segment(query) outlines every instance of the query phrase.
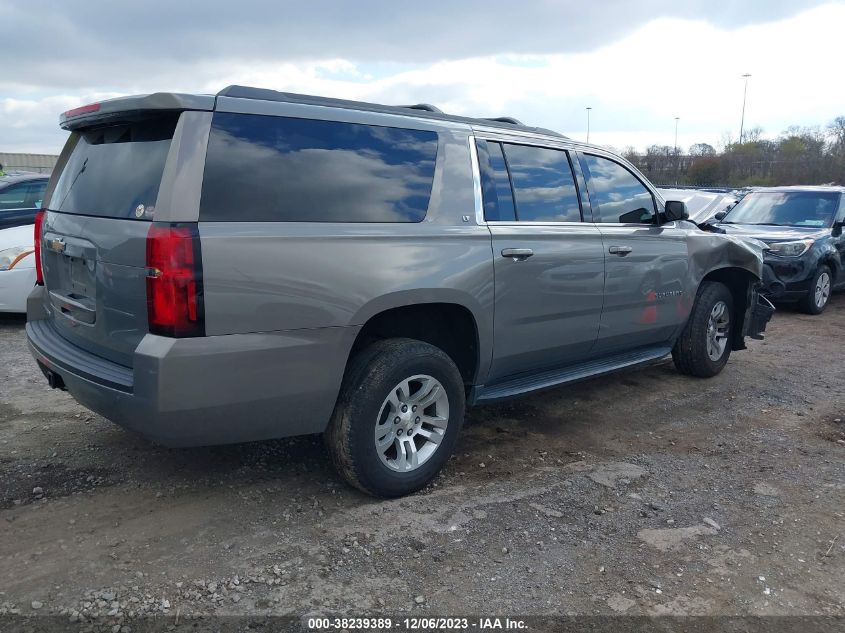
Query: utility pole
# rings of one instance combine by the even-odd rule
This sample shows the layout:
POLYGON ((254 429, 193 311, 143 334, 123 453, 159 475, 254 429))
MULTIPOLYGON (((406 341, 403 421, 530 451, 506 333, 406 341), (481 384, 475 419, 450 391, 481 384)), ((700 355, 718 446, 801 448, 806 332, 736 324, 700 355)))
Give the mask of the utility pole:
POLYGON ((587 133, 586 142, 590 143, 589 142, 590 136, 590 112, 593 108, 588 106, 587 108, 586 106, 587 122, 587 133))
POLYGON ((740 132, 739 139, 739 144, 741 145, 743 141, 744 121, 747 93, 748 79, 752 74, 746 73, 741 76, 745 79, 743 98, 742 112, 740 132))

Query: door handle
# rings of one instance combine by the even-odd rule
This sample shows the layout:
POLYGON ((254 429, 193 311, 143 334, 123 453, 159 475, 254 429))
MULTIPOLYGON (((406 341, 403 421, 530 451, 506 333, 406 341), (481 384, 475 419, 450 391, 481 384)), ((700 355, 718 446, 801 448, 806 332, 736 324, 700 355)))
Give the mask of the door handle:
POLYGON ((501 251, 501 256, 511 258, 515 261, 523 261, 533 255, 533 250, 526 248, 506 248, 501 251))
POLYGON ((609 246, 609 254, 615 254, 623 257, 627 255, 632 252, 633 248, 626 246, 609 246))
POLYGON ((51 304, 67 317, 84 324, 94 324, 96 320, 96 310, 82 301, 68 294, 62 294, 51 290, 49 293, 51 304))

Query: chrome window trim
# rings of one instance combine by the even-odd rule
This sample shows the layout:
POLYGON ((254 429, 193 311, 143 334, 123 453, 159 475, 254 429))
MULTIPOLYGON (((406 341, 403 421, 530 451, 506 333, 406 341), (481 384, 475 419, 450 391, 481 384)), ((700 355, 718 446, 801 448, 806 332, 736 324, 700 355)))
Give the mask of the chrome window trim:
POLYGON ((595 223, 584 221, 575 222, 569 221, 559 221, 561 222, 547 221, 542 222, 534 221, 528 221, 524 222, 516 221, 487 221, 486 223, 491 226, 500 226, 504 225, 517 226, 571 226, 578 227, 583 226, 592 225, 595 223))
POLYGON ((622 228, 639 228, 639 229, 652 227, 657 228, 662 228, 666 227, 668 223, 659 225, 650 223, 608 223, 594 222, 594 224, 599 227, 622 228))
POLYGON ((554 150, 572 152, 577 150, 568 139, 543 138, 539 138, 535 136, 519 136, 513 133, 506 133, 480 132, 476 131, 475 137, 481 140, 500 143, 504 143, 537 147, 554 150))
POLYGON ((488 224, 484 217, 483 202, 479 163, 476 144, 476 137, 469 134, 468 138, 472 176, 472 180, 474 203, 476 223, 480 226, 488 224))
POLYGON ((542 144, 548 147, 548 144, 563 145, 569 148, 579 144, 578 141, 561 136, 546 136, 541 133, 521 130, 500 128, 489 128, 479 125, 473 125, 472 128, 475 135, 485 140, 491 140, 499 142, 508 142, 520 144, 542 144))

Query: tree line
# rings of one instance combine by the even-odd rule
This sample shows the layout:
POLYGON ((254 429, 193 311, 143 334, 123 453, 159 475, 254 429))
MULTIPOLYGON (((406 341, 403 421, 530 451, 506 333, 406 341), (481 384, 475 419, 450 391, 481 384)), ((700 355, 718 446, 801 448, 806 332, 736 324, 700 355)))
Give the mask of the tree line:
POLYGON ((635 165, 654 183, 664 185, 724 186, 731 187, 791 185, 845 184, 845 116, 840 116, 824 127, 790 127, 775 139, 764 139, 762 128, 754 128, 744 133, 741 142, 734 142, 728 137, 723 138, 719 150, 706 143, 693 144, 685 154, 679 148, 663 145, 651 145, 644 154, 629 146, 622 154, 635 165))

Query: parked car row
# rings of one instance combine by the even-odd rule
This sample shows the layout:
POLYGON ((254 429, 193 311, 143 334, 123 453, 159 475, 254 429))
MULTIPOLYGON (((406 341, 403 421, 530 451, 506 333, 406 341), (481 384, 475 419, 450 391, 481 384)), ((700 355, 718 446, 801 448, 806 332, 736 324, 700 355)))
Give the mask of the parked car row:
POLYGON ((693 188, 668 188, 662 187, 658 189, 664 199, 679 200, 685 202, 689 215, 689 219, 697 224, 702 224, 714 218, 718 213, 725 212, 737 204, 740 198, 735 191, 721 191, 693 188))
POLYGON ((845 237, 842 232, 845 221, 845 188, 833 186, 766 188, 758 187, 743 191, 722 192, 696 189, 659 189, 663 197, 682 200, 687 204, 691 220, 708 229, 759 240, 766 244, 763 294, 775 302, 796 303, 804 312, 817 315, 825 309, 833 290, 845 287, 845 277, 842 273, 845 256, 845 237))
POLYGON ((729 234, 761 240, 766 244, 764 271, 764 292, 774 300, 784 302, 797 302, 802 310, 811 314, 819 314, 824 310, 834 289, 844 287, 845 237, 842 230, 845 225, 845 187, 786 187, 757 189, 747 193, 737 205, 728 211, 718 213, 714 219, 718 228, 729 234))

